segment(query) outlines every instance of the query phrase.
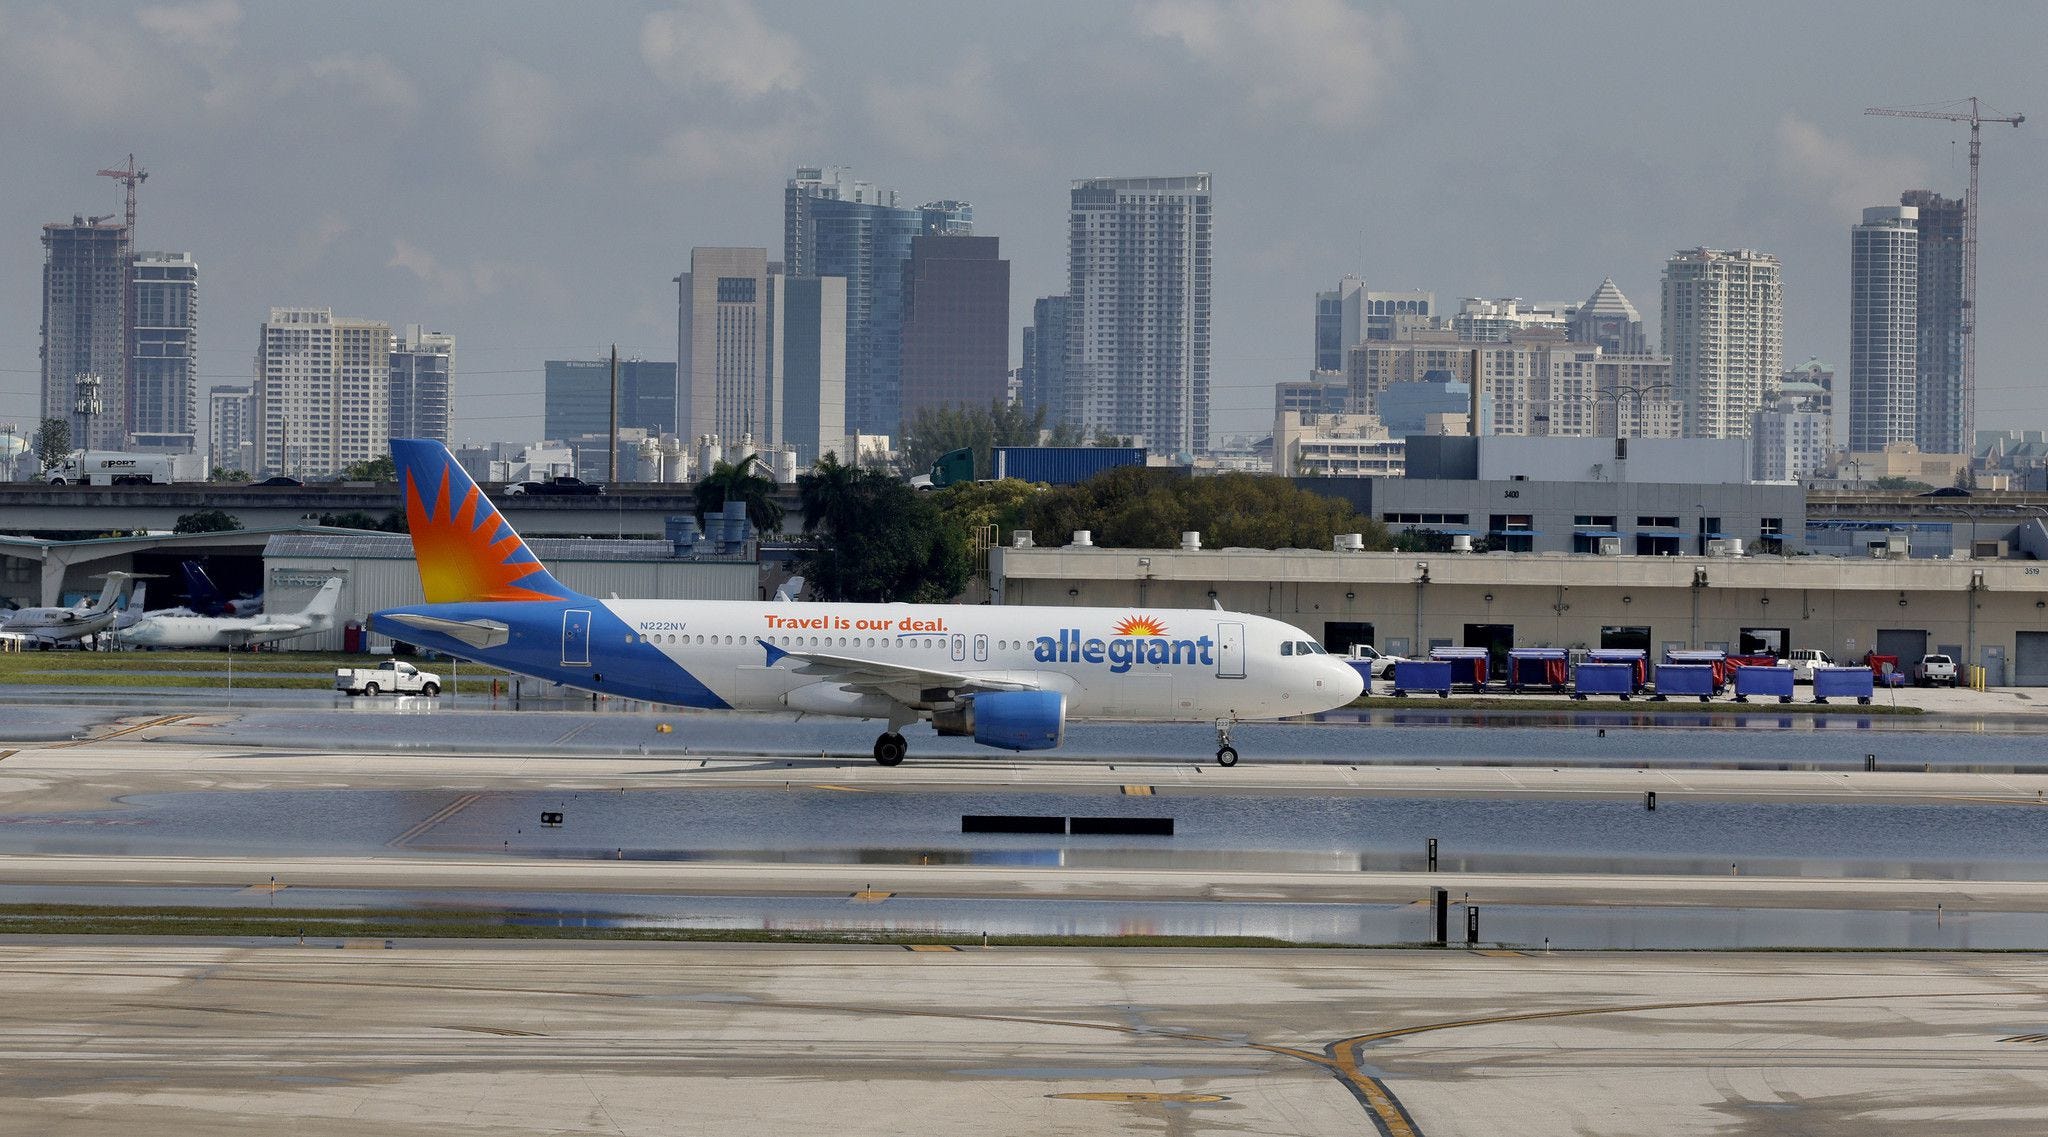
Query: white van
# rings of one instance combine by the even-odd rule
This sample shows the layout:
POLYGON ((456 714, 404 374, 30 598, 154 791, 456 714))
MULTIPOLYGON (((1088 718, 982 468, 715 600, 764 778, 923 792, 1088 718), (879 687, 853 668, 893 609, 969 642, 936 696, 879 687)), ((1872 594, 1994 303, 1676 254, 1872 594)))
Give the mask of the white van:
POLYGON ((1815 666, 1828 667, 1836 665, 1827 652, 1817 649, 1792 649, 1779 665, 1791 667, 1794 671, 1794 683, 1813 683, 1815 666))

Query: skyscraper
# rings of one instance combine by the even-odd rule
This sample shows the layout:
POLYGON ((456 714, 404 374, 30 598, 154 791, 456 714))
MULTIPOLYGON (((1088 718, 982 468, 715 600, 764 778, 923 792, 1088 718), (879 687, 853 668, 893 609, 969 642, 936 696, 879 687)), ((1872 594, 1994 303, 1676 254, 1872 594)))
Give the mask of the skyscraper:
POLYGON ((1913 436, 1923 453, 1967 453, 1974 442, 1974 391, 1965 389, 1963 367, 1964 308, 1963 295, 1964 203, 1924 189, 1902 193, 1900 205, 1917 210, 1918 278, 1916 345, 1916 421, 1913 436))
POLYGON ((1702 248, 1677 252, 1666 262, 1662 290, 1663 354, 1670 358, 1675 396, 1683 407, 1685 435, 1697 437, 1744 437, 1782 367, 1782 281, 1777 257, 1750 250, 1724 251, 1702 248))
POLYGON ((1605 278, 1588 300, 1577 309, 1569 322, 1568 333, 1572 342, 1597 344, 1604 353, 1611 355, 1647 355, 1649 350, 1646 332, 1638 310, 1609 278, 1605 278))
POLYGON ((841 276, 847 279, 847 415, 849 432, 898 435, 901 425, 902 272, 914 237, 921 235, 968 235, 973 229, 970 203, 940 200, 915 209, 897 207, 897 193, 851 179, 844 170, 801 167, 785 186, 784 205, 785 236, 784 271, 791 276, 841 276))
POLYGON ((771 391, 766 249, 757 247, 701 247, 691 250, 690 271, 678 276, 678 377, 680 385, 676 429, 687 441, 713 433, 735 446, 744 435, 763 443, 771 441, 771 391))
POLYGON ((131 303, 133 326, 127 383, 128 431, 139 434, 195 436, 199 425, 196 343, 198 320, 198 267, 189 253, 142 252, 136 255, 132 264, 131 303))
POLYGON ((423 330, 421 325, 408 325, 402 333, 393 337, 389 355, 390 396, 390 436, 398 438, 424 438, 449 443, 452 399, 454 336, 423 330))
POLYGON ((254 389, 257 473, 317 478, 337 475, 351 465, 389 453, 389 376, 390 326, 380 321, 335 318, 330 308, 273 308, 260 333, 254 389))
POLYGON ((1344 352, 1367 337, 1367 295, 1363 280, 1354 276, 1344 276, 1336 289, 1316 293, 1313 371, 1340 372, 1344 367, 1344 352))
POLYGON ((1033 305, 1033 323, 1024 329, 1022 341, 1022 369, 1020 398, 1026 410, 1034 413, 1043 408, 1049 424, 1057 425, 1061 421, 1065 403, 1069 297, 1059 295, 1038 298, 1033 305))
POLYGON ((1849 450, 1875 452, 1894 442, 1916 440, 1918 379, 1917 341, 1920 236, 1916 208, 1903 206, 1865 208, 1862 222, 1851 229, 1849 416, 1849 450))
MULTIPOLYGON (((587 435, 609 433, 611 420, 611 377, 609 360, 550 360, 544 362, 544 439, 565 442, 587 435)), ((669 362, 632 359, 619 361, 618 392, 618 423, 621 428, 639 428, 655 435, 677 433, 677 364, 669 362)))
POLYGON ((986 409, 992 402, 1007 401, 1010 264, 999 256, 999 238, 964 236, 919 236, 913 239, 903 279, 902 381, 901 416, 907 427, 920 412, 949 406, 986 409))
POLYGON ((124 295, 130 284, 131 234, 126 224, 108 224, 105 219, 76 216, 69 222, 43 225, 44 264, 41 364, 41 416, 69 422, 74 448, 119 449, 126 435, 126 337, 123 314, 124 295), (79 412, 80 377, 96 375, 97 407, 89 413, 79 412))
POLYGON ((1072 183, 1070 203, 1067 393, 1061 418, 1087 432, 1140 437, 1157 452, 1189 457, 1208 448, 1212 293, 1211 178, 1206 172, 1186 176, 1088 179, 1072 183))
POLYGON ((249 472, 254 464, 254 412, 252 388, 246 385, 215 385, 209 388, 208 407, 208 429, 211 466, 225 470, 249 472))
POLYGON ((770 384, 774 393, 771 441, 795 447, 799 468, 806 467, 830 451, 843 449, 846 436, 846 279, 839 277, 794 277, 771 274, 768 278, 771 355, 770 384))

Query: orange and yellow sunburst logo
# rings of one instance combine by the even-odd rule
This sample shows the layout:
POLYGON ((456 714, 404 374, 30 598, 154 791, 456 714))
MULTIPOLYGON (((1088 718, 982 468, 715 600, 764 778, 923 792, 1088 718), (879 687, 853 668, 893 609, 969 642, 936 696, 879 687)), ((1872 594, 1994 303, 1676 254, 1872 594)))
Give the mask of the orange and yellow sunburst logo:
POLYGON ((1154 617, 1144 616, 1126 617, 1115 626, 1115 634, 1123 636, 1165 636, 1167 632, 1165 626, 1154 617))
POLYGON ((405 471, 407 516, 426 601, 433 604, 469 601, 513 601, 562 599, 553 592, 536 591, 520 582, 551 586, 552 580, 475 484, 465 477, 461 503, 451 505, 451 471, 445 463, 440 470, 439 486, 431 505, 424 500, 410 468, 405 471))

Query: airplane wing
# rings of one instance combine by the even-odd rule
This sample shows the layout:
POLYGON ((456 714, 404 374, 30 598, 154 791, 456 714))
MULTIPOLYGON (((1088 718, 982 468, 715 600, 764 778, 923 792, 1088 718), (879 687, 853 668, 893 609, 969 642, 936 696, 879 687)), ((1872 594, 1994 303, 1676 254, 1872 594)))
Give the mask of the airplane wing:
POLYGON ((791 671, 842 684, 852 690, 874 692, 914 707, 935 701, 930 697, 935 690, 945 692, 950 696, 987 691, 1037 690, 1039 684, 1006 676, 978 675, 807 651, 792 651, 756 638, 767 654, 767 666, 773 667, 786 660, 794 664, 791 671))

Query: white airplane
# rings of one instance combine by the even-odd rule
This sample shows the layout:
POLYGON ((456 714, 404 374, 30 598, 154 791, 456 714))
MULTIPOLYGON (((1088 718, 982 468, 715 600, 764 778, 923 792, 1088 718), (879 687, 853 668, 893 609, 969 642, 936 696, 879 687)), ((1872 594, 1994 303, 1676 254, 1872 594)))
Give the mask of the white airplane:
POLYGON ((939 733, 1017 751, 1058 747, 1069 717, 1216 723, 1219 763, 1236 764, 1229 728, 1239 720, 1307 715, 1345 705, 1361 694, 1362 680, 1348 664, 1329 655, 1308 634, 1274 619, 1223 611, 932 605, 596 599, 556 582, 441 443, 423 440, 392 441, 426 604, 373 613, 373 629, 393 638, 583 690, 688 707, 808 713, 887 721, 873 748, 876 762, 893 767, 905 757, 904 726, 929 720, 939 733))
POLYGON ((114 634, 117 642, 140 647, 202 648, 240 648, 325 631, 332 627, 343 582, 337 577, 326 581, 303 609, 296 612, 239 616, 206 617, 194 614, 153 613, 114 634))
POLYGON ((58 643, 80 640, 109 629, 119 616, 119 602, 135 577, 129 573, 116 571, 105 574, 106 583, 99 598, 91 604, 79 607, 36 607, 19 609, 6 613, 0 631, 47 650, 58 643))

